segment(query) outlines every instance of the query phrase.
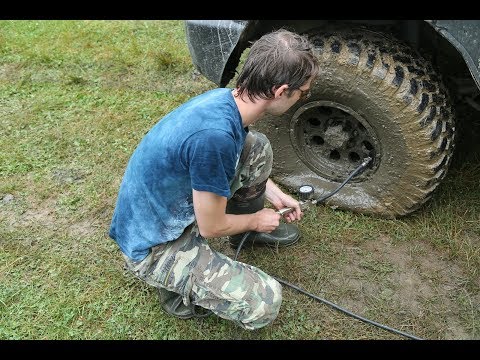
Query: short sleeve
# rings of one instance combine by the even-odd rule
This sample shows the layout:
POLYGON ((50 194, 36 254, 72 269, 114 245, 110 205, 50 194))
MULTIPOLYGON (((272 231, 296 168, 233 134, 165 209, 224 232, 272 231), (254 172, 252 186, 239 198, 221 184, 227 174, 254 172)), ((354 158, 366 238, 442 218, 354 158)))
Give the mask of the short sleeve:
POLYGON ((236 163, 239 155, 237 153, 234 139, 227 132, 220 130, 210 130, 203 130, 190 137, 185 144, 182 154, 184 165, 188 167, 191 178, 192 188, 198 191, 206 191, 214 193, 220 196, 230 197, 230 184, 235 174, 236 163))

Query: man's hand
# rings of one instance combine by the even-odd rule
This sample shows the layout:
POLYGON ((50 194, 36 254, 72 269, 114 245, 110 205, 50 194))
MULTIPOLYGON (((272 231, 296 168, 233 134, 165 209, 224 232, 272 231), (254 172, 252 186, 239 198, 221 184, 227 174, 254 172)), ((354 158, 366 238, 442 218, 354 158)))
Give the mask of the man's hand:
POLYGON ((257 226, 255 231, 260 232, 264 232, 269 233, 276 229, 280 224, 280 220, 281 216, 276 212, 273 209, 265 208, 261 210, 254 214, 257 216, 257 226))
POLYGON ((266 197, 269 202, 278 210, 285 208, 290 208, 294 209, 290 212, 287 212, 284 216, 285 221, 289 223, 296 220, 300 220, 303 214, 302 210, 301 210, 299 201, 295 199, 289 195, 284 193, 270 178, 266 185, 266 197))

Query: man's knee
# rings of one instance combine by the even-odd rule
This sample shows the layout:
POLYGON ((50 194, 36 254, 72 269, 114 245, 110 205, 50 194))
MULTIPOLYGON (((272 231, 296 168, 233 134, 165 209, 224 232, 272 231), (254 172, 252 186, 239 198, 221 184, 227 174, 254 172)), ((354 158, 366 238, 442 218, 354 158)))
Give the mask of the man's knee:
MULTIPOLYGON (((273 160, 273 153, 270 142, 266 135, 262 133, 255 131, 251 131, 251 135, 253 136, 254 140, 251 150, 255 155, 253 157, 252 162, 258 161, 262 164, 266 165, 267 168, 271 168, 271 164, 273 160)), ((254 164, 249 164, 252 165, 254 164)))
POLYGON ((273 159, 273 152, 268 138, 262 133, 251 131, 250 138, 251 138, 250 145, 248 148, 245 161, 241 162, 244 169, 240 173, 246 177, 242 182, 242 187, 249 187, 257 185, 265 181, 269 178, 272 169, 273 159))
POLYGON ((253 299, 250 305, 250 310, 243 319, 240 320, 242 328, 243 327, 250 330, 258 329, 270 324, 275 320, 279 313, 282 301, 282 288, 279 282, 278 282, 272 278, 267 287, 253 299))

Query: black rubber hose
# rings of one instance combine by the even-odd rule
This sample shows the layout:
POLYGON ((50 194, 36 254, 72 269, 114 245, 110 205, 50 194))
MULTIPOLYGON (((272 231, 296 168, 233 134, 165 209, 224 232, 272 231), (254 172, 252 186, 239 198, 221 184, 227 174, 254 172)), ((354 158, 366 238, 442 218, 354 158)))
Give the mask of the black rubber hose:
POLYGON ((400 331, 379 323, 360 316, 353 313, 333 303, 319 297, 304 290, 293 284, 289 283, 284 280, 274 277, 277 281, 294 289, 310 297, 314 298, 314 299, 330 306, 348 315, 366 323, 379 327, 383 329, 399 335, 405 336, 405 337, 417 340, 423 340, 423 339, 407 333, 400 331))

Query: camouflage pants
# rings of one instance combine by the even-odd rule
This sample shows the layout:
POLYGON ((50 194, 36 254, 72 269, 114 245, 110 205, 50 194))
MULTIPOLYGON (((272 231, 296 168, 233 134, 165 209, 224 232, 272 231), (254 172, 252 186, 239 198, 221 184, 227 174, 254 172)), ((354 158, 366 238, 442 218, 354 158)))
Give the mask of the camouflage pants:
MULTIPOLYGON (((192 223, 177 240, 156 246, 144 260, 136 263, 125 257, 128 268, 138 277, 153 286, 181 294, 185 305, 193 304, 210 310, 220 317, 233 321, 244 329, 254 330, 269 324, 277 317, 282 300, 282 289, 280 283, 258 268, 232 259, 212 249, 199 233, 197 223, 192 223)), ((250 131, 247 137, 237 169, 235 178, 231 185, 232 194, 244 191, 243 196, 255 196, 259 188, 264 188, 271 171, 273 154, 268 139, 261 133, 250 131)))

